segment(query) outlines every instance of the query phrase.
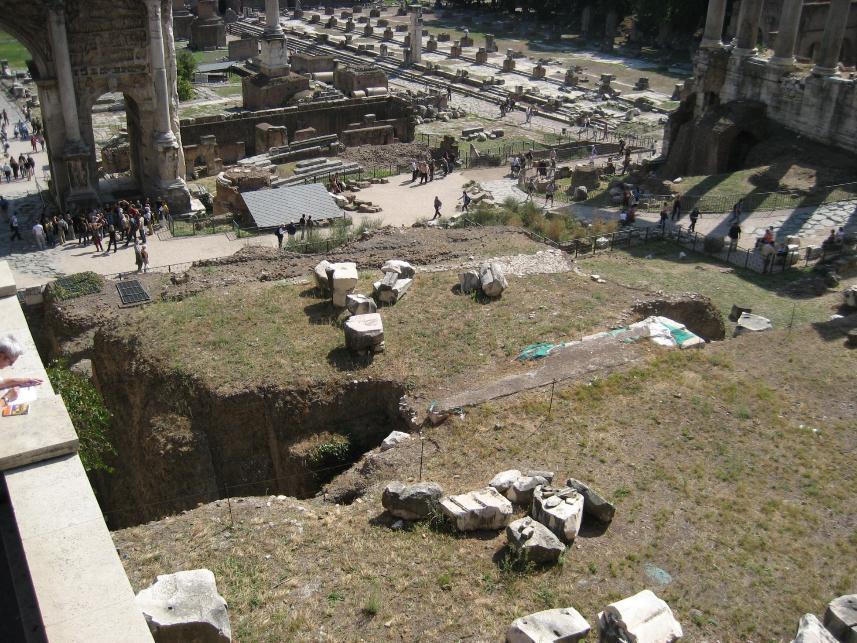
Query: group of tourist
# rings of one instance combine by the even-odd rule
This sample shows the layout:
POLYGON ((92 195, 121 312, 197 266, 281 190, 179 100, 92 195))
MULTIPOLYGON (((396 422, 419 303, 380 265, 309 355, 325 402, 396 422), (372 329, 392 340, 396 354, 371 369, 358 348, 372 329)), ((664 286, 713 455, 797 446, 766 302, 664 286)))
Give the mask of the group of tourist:
POLYGON ((289 239, 289 244, 293 242, 298 231, 300 231, 300 239, 304 239, 305 235, 310 236, 315 225, 311 215, 302 214, 298 222, 290 222, 286 224, 282 224, 276 228, 274 233, 278 241, 278 248, 282 249, 285 236, 288 235, 289 239))
MULTIPOLYGON (((73 214, 69 211, 62 215, 42 215, 32 228, 33 237, 39 250, 61 246, 76 240, 79 246, 85 247, 92 243, 95 251, 108 255, 112 247, 114 255, 118 250, 119 243, 124 242, 124 247, 134 246, 137 272, 147 271, 149 264, 147 237, 154 234, 156 226, 170 218, 169 206, 164 202, 157 200, 154 207, 147 198, 145 202, 137 201, 133 203, 124 200, 117 203, 73 214), (106 250, 103 244, 107 239, 106 250)), ((11 241, 22 240, 17 216, 14 212, 10 218, 11 241)))
POLYGON ((411 160, 411 168, 412 176, 411 183, 426 184, 434 180, 436 170, 440 170, 443 178, 454 170, 457 164, 457 160, 454 152, 450 150, 446 150, 436 160, 430 156, 411 160))
POLYGON ((11 145, 9 140, 8 129, 10 122, 7 111, 3 109, 0 113, 0 143, 3 147, 4 160, 0 166, 0 170, 7 183, 20 180, 32 180, 35 176, 36 161, 32 158, 32 154, 45 150, 45 140, 41 132, 40 123, 27 120, 19 120, 13 127, 13 138, 22 141, 30 141, 32 152, 27 154, 21 153, 16 157, 10 151, 11 145))

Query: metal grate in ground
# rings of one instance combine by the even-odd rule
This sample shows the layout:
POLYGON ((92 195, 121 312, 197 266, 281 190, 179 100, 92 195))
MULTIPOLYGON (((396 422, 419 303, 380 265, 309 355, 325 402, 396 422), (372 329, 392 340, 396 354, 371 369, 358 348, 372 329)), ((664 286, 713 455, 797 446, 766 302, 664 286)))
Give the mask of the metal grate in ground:
POLYGON ((132 306, 141 304, 150 301, 150 297, 138 280, 119 281, 116 286, 123 305, 128 306, 132 306))

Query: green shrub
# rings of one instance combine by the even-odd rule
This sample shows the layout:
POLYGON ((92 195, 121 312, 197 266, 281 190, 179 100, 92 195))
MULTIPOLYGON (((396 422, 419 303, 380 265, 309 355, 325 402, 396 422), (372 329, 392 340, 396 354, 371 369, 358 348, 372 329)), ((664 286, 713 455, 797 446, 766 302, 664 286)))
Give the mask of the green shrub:
POLYGON ((59 278, 51 284, 51 291, 56 298, 63 300, 71 299, 95 293, 100 291, 104 284, 103 278, 99 275, 93 272, 83 272, 59 278))
POLYGON ((90 380, 83 376, 70 371, 65 363, 55 359, 48 367, 47 372, 52 386, 63 399, 79 439, 79 455, 86 471, 113 471, 105 462, 105 457, 117 454, 108 437, 112 416, 105 405, 102 397, 90 380))
POLYGON ((319 444, 313 447, 306 455, 306 462, 309 467, 313 469, 320 469, 342 465, 349 462, 352 447, 351 442, 348 436, 340 434, 333 434, 328 441, 319 444))

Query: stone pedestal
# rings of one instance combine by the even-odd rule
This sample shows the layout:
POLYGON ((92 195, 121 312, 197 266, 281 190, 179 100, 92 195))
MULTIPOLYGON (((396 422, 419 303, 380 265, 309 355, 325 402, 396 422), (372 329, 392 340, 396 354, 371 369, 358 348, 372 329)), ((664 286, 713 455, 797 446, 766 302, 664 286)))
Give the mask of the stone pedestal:
POLYGON ((336 28, 338 24, 337 18, 335 16, 330 16, 325 24, 326 28, 331 29, 336 28))
POLYGON ((268 123, 261 123, 255 126, 255 153, 260 154, 266 152, 275 147, 280 147, 288 144, 288 140, 286 127, 282 126, 274 126, 268 123))
POLYGON ((242 79, 242 89, 243 105, 245 109, 254 110, 260 110, 277 108, 285 106, 294 96, 300 92, 309 90, 309 78, 289 72, 284 74, 276 77, 269 77, 264 74, 260 73, 242 79))
POLYGON ((465 30, 465 34, 460 40, 460 44, 462 48, 467 47, 473 47, 474 43, 473 39, 469 36, 469 31, 465 30))
POLYGON ((453 44, 450 51, 450 57, 455 58, 461 57, 462 52, 462 48, 460 42, 456 40, 453 44))
POLYGON ((427 52, 436 52, 438 47, 438 43, 433 34, 429 36, 429 40, 426 43, 425 48, 427 52))
POLYGON ((355 24, 353 20, 352 19, 348 19, 345 24, 345 28, 344 26, 346 32, 352 32, 355 28, 355 24))
POLYGON ((325 7, 325 15, 328 16, 334 16, 335 14, 335 8, 331 6, 327 6, 329 7, 325 7))
POLYGON ((382 38, 382 39, 386 41, 390 41, 394 39, 394 34, 393 30, 389 27, 387 27, 384 32, 382 38))
POLYGON ((476 53, 475 58, 477 64, 483 64, 487 63, 488 57, 488 53, 484 47, 479 49, 476 53))
POLYGON ((272 36, 267 36, 261 42, 261 48, 259 58, 259 65, 261 73, 268 77, 273 78, 289 74, 289 67, 288 52, 286 44, 286 38, 283 36, 276 37, 272 36))
POLYGON ((190 25, 190 40, 189 44, 192 49, 203 50, 210 50, 226 47, 226 37, 225 24, 216 11, 217 4, 216 0, 199 0, 197 7, 197 16, 190 25))
POLYGON ((321 18, 320 14, 311 14, 309 21, 310 24, 316 24, 320 23, 321 19, 321 18))
POLYGON ((344 20, 348 20, 352 19, 352 13, 349 11, 342 11, 340 14, 340 18, 344 20))
POLYGON ((379 45, 379 56, 383 57, 387 57, 388 55, 388 45, 387 45, 383 43, 379 45))
POLYGON ((485 50, 489 53, 493 53, 499 51, 495 41, 495 36, 492 34, 485 34, 485 50))
POLYGON ((370 24, 366 24, 363 29, 363 33, 365 37, 370 37, 374 35, 374 29, 370 24))
POLYGON ((175 40, 189 40, 191 25, 195 18, 187 9, 183 0, 173 0, 172 14, 173 18, 173 31, 175 40))
POLYGON ((572 69, 567 70, 565 75, 564 84, 570 86, 576 86, 579 82, 579 77, 577 73, 572 69))
POLYGON ((246 60, 259 57, 259 42, 256 38, 250 37, 243 37, 239 40, 231 41, 228 44, 228 59, 232 61, 246 60))
POLYGON ((369 14, 370 18, 379 18, 381 14, 380 10, 376 8, 374 8, 370 10, 369 14))
POLYGON ((516 65, 515 59, 508 55, 503 61, 502 68, 504 72, 511 72, 515 71, 516 65))

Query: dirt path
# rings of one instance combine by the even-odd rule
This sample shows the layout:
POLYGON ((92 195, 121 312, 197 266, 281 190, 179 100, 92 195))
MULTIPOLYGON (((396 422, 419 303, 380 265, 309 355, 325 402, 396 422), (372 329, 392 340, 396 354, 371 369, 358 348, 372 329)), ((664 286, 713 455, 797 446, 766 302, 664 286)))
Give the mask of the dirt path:
POLYGON ((438 403, 439 408, 444 411, 476 405, 554 383, 579 378, 592 373, 605 372, 622 365, 642 358, 645 354, 641 345, 625 343, 613 337, 606 337, 588 341, 562 349, 543 359, 539 368, 522 374, 509 376, 457 394, 442 400, 438 403))

